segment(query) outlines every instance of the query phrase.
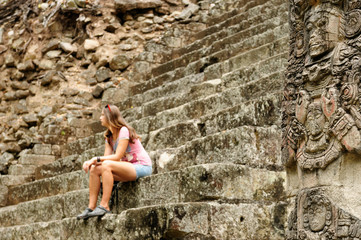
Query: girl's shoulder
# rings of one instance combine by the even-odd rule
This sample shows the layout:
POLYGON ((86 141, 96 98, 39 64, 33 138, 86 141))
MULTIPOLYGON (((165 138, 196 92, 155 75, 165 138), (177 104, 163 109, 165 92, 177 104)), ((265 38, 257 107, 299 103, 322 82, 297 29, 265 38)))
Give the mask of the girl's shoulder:
POLYGON ((119 138, 118 136, 119 140, 121 138, 129 138, 129 131, 127 127, 124 126, 120 128, 119 133, 119 138))

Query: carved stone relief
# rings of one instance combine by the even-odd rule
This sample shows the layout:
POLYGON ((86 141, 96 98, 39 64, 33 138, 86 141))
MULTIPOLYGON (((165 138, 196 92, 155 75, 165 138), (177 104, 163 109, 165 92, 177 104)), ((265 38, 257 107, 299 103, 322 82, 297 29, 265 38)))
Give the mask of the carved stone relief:
MULTIPOLYGON (((361 154, 361 84, 360 80, 361 72, 361 1, 357 0, 290 0, 290 55, 284 94, 282 127, 283 134, 282 158, 286 168, 296 164, 300 172, 316 172, 320 174, 332 163, 341 159, 347 153, 361 154)), ((334 236, 340 236, 346 225, 342 225, 342 221, 349 221, 354 222, 353 229, 361 234, 361 227, 357 219, 344 212, 331 203, 326 195, 309 193, 312 189, 299 189, 308 192, 298 197, 297 209, 290 215, 289 232, 295 231, 292 221, 297 223, 296 237, 289 239, 338 239, 334 236), (302 231, 306 234, 304 238, 302 231)), ((349 230, 345 236, 351 237, 349 230)))
MULTIPOLYGON (((289 103, 284 103, 294 105, 294 112, 284 111, 284 124, 286 128, 284 139, 284 160, 286 164, 296 161, 301 168, 311 170, 319 168, 324 168, 331 162, 339 157, 342 151, 361 152, 360 130, 361 125, 360 102, 360 53, 361 41, 353 39, 360 36, 361 28, 361 10, 355 9, 345 12, 345 1, 301 1, 293 0, 291 4, 291 43, 290 66, 288 72, 288 80, 286 88, 292 88, 296 90, 290 94, 286 89, 285 98, 289 103)), ((360 5, 350 1, 349 6, 360 5)))
POLYGON ((343 239, 352 239, 352 240, 361 238, 361 221, 349 213, 341 209, 335 204, 330 201, 324 194, 322 189, 318 188, 317 189, 307 190, 300 192, 297 198, 297 203, 295 208, 292 212, 288 222, 288 226, 286 239, 289 240, 303 239, 308 240, 320 240, 343 239))

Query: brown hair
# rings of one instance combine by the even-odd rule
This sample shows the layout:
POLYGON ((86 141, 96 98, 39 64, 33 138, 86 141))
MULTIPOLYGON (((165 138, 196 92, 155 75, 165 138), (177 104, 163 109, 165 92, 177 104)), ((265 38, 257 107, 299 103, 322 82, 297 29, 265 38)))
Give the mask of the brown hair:
MULTIPOLYGON (((103 110, 104 115, 106 120, 110 127, 120 130, 124 126, 128 129, 129 133, 129 141, 134 144, 134 139, 138 139, 140 138, 137 134, 135 130, 135 129, 128 125, 124 118, 122 116, 117 106, 107 104, 103 110)), ((109 139, 112 135, 111 131, 108 128, 107 130, 104 134, 104 137, 108 140, 106 141, 110 142, 109 139)))

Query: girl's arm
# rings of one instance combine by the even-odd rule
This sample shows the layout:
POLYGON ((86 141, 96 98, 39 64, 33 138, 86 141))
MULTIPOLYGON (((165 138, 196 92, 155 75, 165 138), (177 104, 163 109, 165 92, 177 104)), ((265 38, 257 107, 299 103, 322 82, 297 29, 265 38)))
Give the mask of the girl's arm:
POLYGON ((120 161, 121 159, 125 154, 129 141, 128 139, 121 139, 123 140, 119 140, 115 155, 114 153, 113 155, 112 153, 112 149, 108 142, 105 145, 105 149, 104 156, 100 157, 94 157, 91 159, 85 162, 84 161, 83 168, 86 174, 91 166, 92 165, 97 164, 97 159, 99 158, 101 162, 107 160, 120 161))
MULTIPOLYGON (((120 161, 124 156, 129 143, 129 140, 127 139, 123 139, 119 140, 115 155, 113 154, 106 155, 107 152, 108 153, 109 149, 111 154, 111 146, 107 143, 106 142, 105 152, 104 156, 100 157, 100 161, 111 160, 116 161, 120 161)), ((96 161, 98 157, 94 157, 95 159, 96 161)))
POLYGON ((104 156, 108 156, 112 154, 113 151, 111 146, 106 140, 105 147, 104 156))

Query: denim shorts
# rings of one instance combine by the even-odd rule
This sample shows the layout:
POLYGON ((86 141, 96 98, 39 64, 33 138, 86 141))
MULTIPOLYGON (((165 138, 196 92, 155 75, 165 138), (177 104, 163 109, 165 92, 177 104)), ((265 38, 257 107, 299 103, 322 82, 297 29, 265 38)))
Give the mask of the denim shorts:
POLYGON ((134 164, 133 166, 135 167, 136 173, 136 179, 147 176, 151 175, 152 171, 152 166, 143 165, 139 164, 134 164))

